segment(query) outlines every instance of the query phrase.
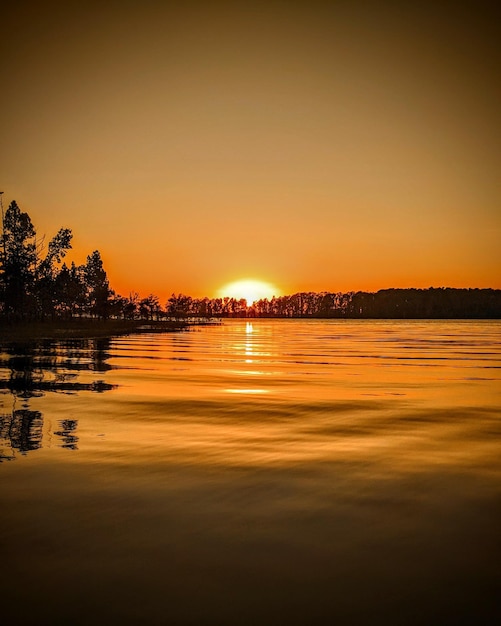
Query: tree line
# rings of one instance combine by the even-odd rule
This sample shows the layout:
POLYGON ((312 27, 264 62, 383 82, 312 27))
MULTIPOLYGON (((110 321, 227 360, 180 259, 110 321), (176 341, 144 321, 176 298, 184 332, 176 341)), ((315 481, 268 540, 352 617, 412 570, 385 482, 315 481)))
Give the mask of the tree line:
POLYGON ((198 299, 183 295, 173 295, 167 302, 167 313, 181 317, 303 318, 392 319, 492 319, 501 318, 501 290, 483 289, 431 288, 427 289, 385 289, 375 293, 365 292, 303 292, 260 300, 247 307, 246 300, 236 300, 232 298, 198 299))
POLYGON ((315 292, 297 293, 293 295, 258 301, 254 305, 256 317, 330 318, 409 319, 476 319, 501 318, 501 290, 489 289, 438 288, 431 287, 427 289, 386 289, 373 293, 360 291, 344 293, 315 292))
POLYGON ((38 237, 30 217, 13 200, 2 217, 2 232, 0 256, 0 318, 9 321, 22 321, 56 319, 68 320, 76 317, 111 318, 150 320, 198 318, 250 317, 299 318, 376 318, 415 319, 438 318, 501 318, 501 290, 441 288, 417 289, 387 289, 376 292, 305 292, 259 300, 249 306, 245 299, 225 298, 195 298, 182 294, 172 294, 163 307, 157 295, 151 294, 142 298, 135 292, 126 297, 116 293, 110 286, 99 250, 93 251, 81 266, 73 262, 68 266, 64 261, 67 251, 71 249, 72 231, 62 227, 47 244, 45 237, 38 237))

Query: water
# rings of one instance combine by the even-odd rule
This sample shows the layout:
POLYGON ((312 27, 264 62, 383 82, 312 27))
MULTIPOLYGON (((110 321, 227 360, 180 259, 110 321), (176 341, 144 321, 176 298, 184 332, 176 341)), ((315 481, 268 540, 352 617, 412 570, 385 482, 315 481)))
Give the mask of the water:
POLYGON ((491 624, 501 617, 501 323, 497 321, 365 321, 241 320, 181 333, 2 347, 0 359, 0 521, 2 622, 16 624, 491 624))

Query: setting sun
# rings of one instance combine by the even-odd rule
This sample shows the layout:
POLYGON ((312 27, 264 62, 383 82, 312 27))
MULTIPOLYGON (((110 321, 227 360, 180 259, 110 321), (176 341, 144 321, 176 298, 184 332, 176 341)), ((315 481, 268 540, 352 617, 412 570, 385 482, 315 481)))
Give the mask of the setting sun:
POLYGON ((240 280, 227 284, 218 291, 218 297, 229 297, 239 300, 243 298, 247 301, 247 305, 250 306, 258 300, 265 298, 269 299, 280 294, 275 286, 269 283, 257 280, 240 280))

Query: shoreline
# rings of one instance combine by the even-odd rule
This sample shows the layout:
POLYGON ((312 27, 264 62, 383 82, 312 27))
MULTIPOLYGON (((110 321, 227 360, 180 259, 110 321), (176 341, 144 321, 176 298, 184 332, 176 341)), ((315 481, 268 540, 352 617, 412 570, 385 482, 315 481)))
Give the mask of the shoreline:
POLYGON ((14 323, 0 323, 0 341, 4 343, 19 343, 25 341, 42 340, 81 339, 103 338, 130 334, 176 332, 185 331, 198 324, 186 321, 157 321, 135 320, 121 320, 73 319, 71 320, 45 321, 14 323))

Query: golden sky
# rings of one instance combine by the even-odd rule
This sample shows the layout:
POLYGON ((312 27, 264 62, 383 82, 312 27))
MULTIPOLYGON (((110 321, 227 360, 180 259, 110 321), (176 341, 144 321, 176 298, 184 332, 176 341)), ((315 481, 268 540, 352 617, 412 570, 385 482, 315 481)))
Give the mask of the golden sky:
POLYGON ((298 2, 167 2, 18 2, 3 10, 0 53, 2 96, 0 174, 5 206, 13 199, 30 214, 39 232, 50 236, 63 226, 73 229, 75 250, 70 257, 81 263, 94 248, 101 251, 112 286, 122 294, 156 292, 162 299, 174 292, 214 296, 223 284, 245 277, 270 281, 284 294, 302 290, 343 291, 415 286, 501 287, 500 116, 501 106, 500 35, 494 3, 312 1, 298 2))

